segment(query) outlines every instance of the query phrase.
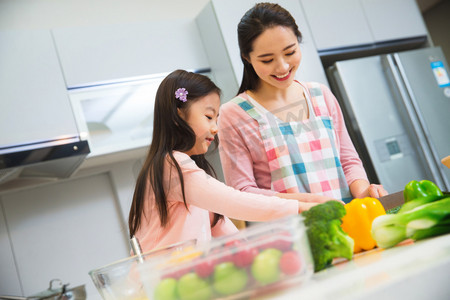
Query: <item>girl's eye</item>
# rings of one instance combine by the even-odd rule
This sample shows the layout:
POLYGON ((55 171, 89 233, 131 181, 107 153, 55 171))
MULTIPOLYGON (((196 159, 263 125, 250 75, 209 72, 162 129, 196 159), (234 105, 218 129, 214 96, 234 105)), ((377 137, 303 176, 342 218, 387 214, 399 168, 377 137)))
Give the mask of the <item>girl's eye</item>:
POLYGON ((273 59, 269 59, 271 60, 267 60, 261 61, 262 63, 267 64, 273 61, 273 59))
POLYGON ((291 55, 295 54, 296 51, 295 50, 291 52, 286 54, 287 56, 291 56, 291 55))
POLYGON ((205 115, 209 120, 212 120, 212 117, 205 115))

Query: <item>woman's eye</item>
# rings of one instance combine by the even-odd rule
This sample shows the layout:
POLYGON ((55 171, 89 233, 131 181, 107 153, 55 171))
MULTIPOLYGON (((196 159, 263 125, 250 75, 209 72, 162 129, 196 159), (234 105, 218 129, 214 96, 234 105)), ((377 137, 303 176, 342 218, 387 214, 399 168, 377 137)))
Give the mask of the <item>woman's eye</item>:
POLYGON ((205 115, 209 120, 212 120, 212 117, 205 115))
POLYGON ((273 59, 269 59, 271 60, 267 60, 261 61, 262 63, 267 64, 273 61, 273 59))
POLYGON ((295 50, 291 52, 286 54, 287 56, 291 56, 291 55, 295 54, 296 51, 295 50))

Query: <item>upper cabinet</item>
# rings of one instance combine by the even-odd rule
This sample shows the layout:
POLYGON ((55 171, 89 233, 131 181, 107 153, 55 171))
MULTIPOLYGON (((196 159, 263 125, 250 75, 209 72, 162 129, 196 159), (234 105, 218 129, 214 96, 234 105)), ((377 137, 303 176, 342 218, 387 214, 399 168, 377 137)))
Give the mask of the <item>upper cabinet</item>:
POLYGON ((102 26, 52 29, 54 38, 66 82, 68 88, 72 88, 108 82, 119 81, 125 79, 137 79, 156 74, 165 74, 176 69, 196 70, 209 67, 200 36, 194 20, 182 20, 172 21, 159 21, 144 23, 108 25, 102 26))
POLYGON ((373 40, 369 25, 364 14, 359 0, 341 0, 337 1, 329 0, 301 0, 302 7, 304 11, 316 45, 319 50, 345 47, 359 45, 363 45, 373 43, 373 40))
POLYGON ((19 145, 50 141, 63 138, 78 136, 78 130, 71 107, 63 77, 50 31, 46 30, 20 31, 0 31, 0 59, 1 63, 0 74, 0 148, 19 145))
POLYGON ((338 1, 332 0, 300 0, 303 9, 309 24, 318 50, 326 50, 368 45, 409 38, 424 37, 428 35, 426 27, 415 0, 342 0, 338 1))
POLYGON ((362 6, 375 41, 376 42, 382 42, 392 40, 418 37, 427 35, 428 34, 425 23, 422 17, 421 13, 415 0, 361 0, 361 4, 362 6))
MULTIPOLYGON (((247 10, 254 6, 255 1, 245 0, 211 0, 202 11, 197 18, 197 24, 199 29, 207 52, 214 77, 224 92, 223 98, 225 101, 229 100, 237 93, 239 85, 241 81, 243 70, 243 65, 240 56, 237 34, 237 26, 240 20, 247 10)), ((285 1, 275 1, 288 10, 295 19, 303 36, 302 42, 300 45, 302 52, 302 60, 301 65, 296 77, 300 80, 313 81, 321 82, 327 84, 327 80, 307 23, 299 2, 295 1, 283 0, 285 1)))

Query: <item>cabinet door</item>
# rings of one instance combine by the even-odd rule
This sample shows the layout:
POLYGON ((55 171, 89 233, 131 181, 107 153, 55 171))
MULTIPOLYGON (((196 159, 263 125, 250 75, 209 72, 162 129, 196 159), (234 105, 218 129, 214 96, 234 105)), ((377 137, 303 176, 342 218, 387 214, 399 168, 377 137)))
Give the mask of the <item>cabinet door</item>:
POLYGON ((427 36, 427 30, 419 9, 415 0, 360 0, 369 25, 374 38, 375 42, 382 42, 392 40, 423 36, 427 36))
MULTIPOLYGON (((102 173, 54 184, 47 185, 32 189, 28 189, 3 196, 3 207, 8 225, 10 242, 13 246, 17 270, 20 275, 21 286, 25 295, 31 295, 46 288, 51 279, 58 278, 72 287, 85 284, 88 295, 87 299, 92 299, 98 294, 87 272, 91 270, 129 256, 128 237, 124 215, 117 197, 120 191, 113 181, 108 173, 102 173)), ((0 268, 0 283, 11 275, 0 268)), ((129 186, 121 186, 124 193, 131 194, 129 186)), ((130 176, 129 170, 123 165, 123 174, 130 176)))
POLYGON ((56 46, 68 88, 106 82, 116 81, 122 79, 131 79, 152 74, 167 73, 177 69, 195 70, 208 67, 207 60, 195 21, 191 20, 183 20, 175 21, 171 20, 146 23, 110 25, 104 26, 53 29, 56 46))
POLYGON ((46 30, 38 30, 34 31, 0 31, 0 58, 1 62, 0 75, 0 147, 28 143, 44 141, 66 137, 78 136, 78 131, 68 97, 64 80, 54 46, 50 31, 46 30))
POLYGON ((373 43, 373 39, 359 0, 300 0, 301 4, 312 33, 316 46, 318 50, 326 50, 338 48, 369 44, 373 43))

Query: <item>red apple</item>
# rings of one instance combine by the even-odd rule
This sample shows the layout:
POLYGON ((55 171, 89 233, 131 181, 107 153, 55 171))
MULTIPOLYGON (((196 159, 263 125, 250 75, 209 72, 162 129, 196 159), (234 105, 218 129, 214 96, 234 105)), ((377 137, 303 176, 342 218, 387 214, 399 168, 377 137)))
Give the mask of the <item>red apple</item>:
POLYGON ((283 273, 287 275, 293 275, 297 273, 301 269, 302 265, 301 259, 298 252, 294 251, 289 251, 282 254, 280 261, 280 268, 283 273))
POLYGON ((233 256, 233 261, 236 266, 244 268, 252 264, 253 261, 255 257, 258 253, 258 251, 256 248, 244 247, 243 248, 238 250, 233 256))
POLYGON ((195 265, 194 270, 197 274, 199 277, 204 278, 208 277, 213 273, 215 264, 214 263, 212 260, 204 260, 195 265))

